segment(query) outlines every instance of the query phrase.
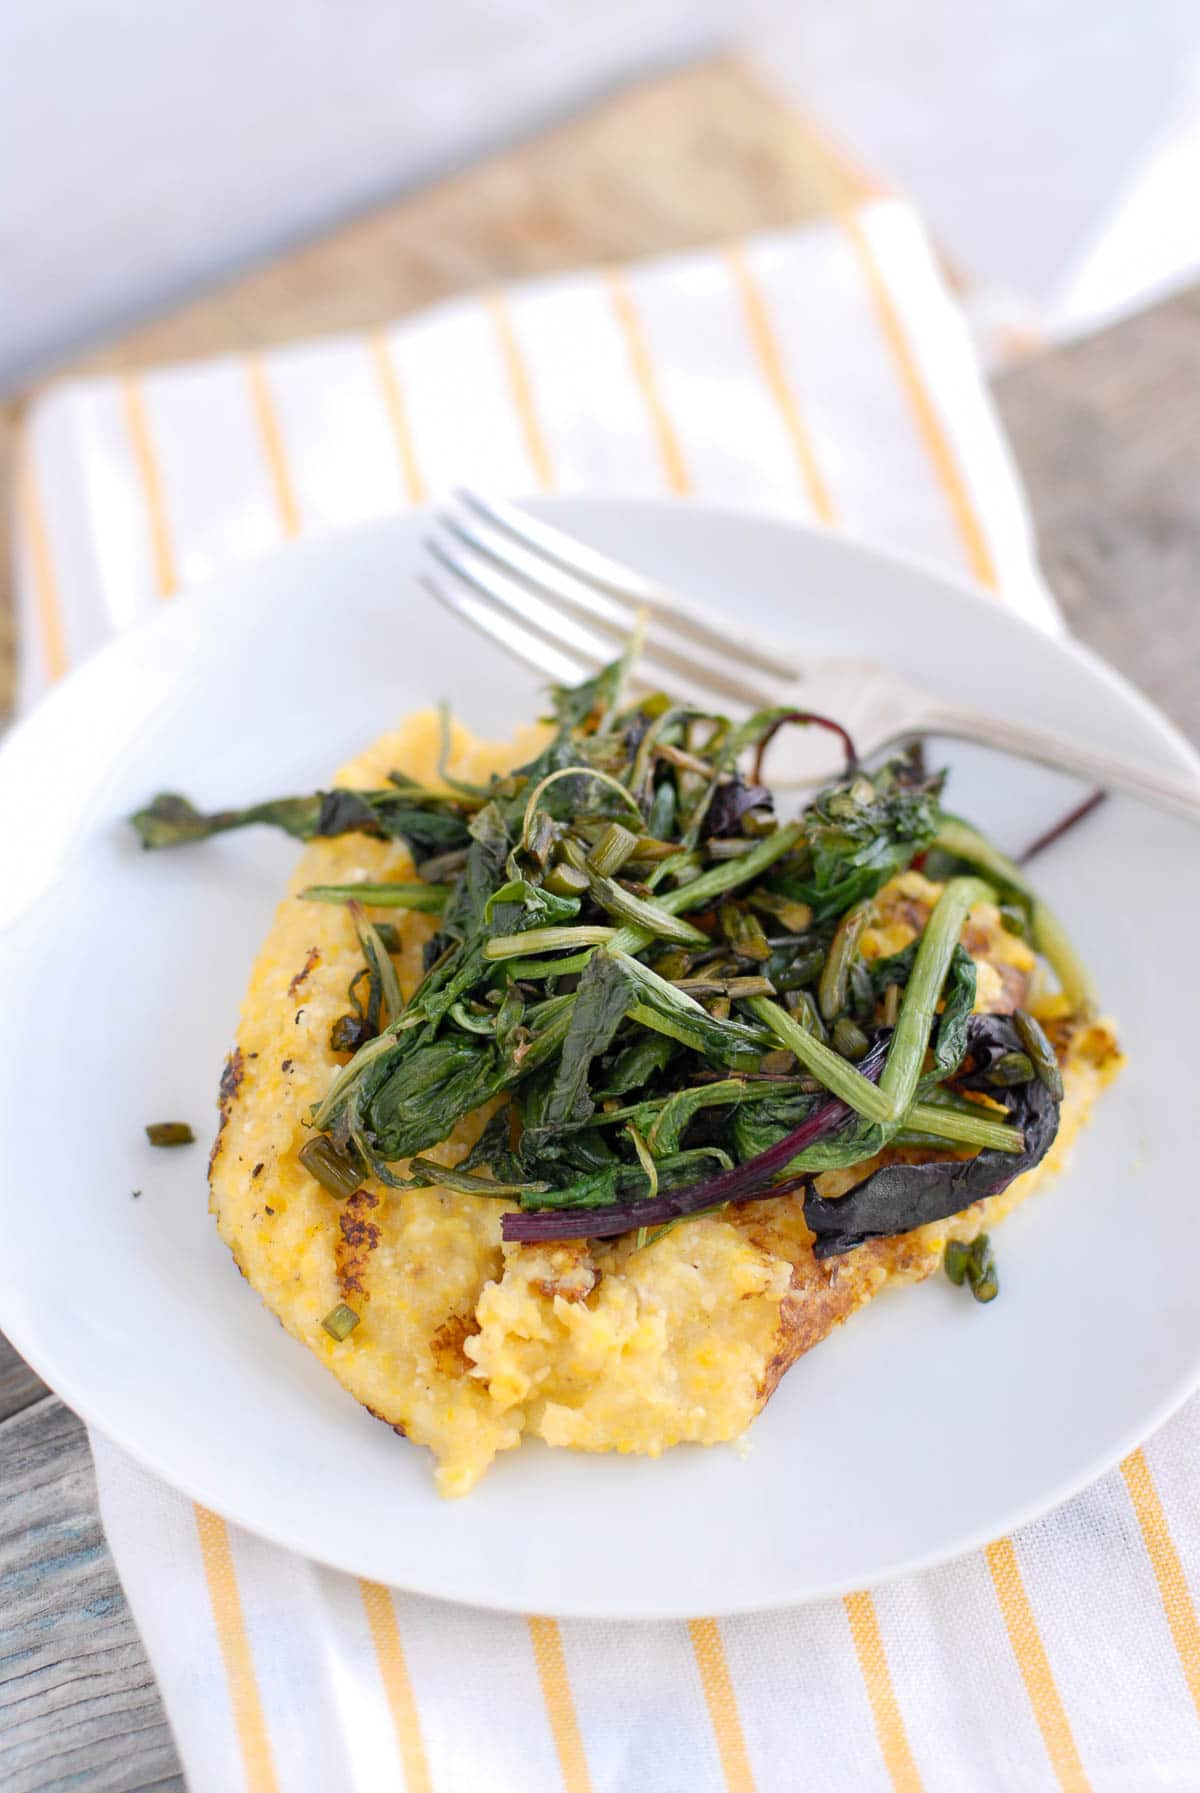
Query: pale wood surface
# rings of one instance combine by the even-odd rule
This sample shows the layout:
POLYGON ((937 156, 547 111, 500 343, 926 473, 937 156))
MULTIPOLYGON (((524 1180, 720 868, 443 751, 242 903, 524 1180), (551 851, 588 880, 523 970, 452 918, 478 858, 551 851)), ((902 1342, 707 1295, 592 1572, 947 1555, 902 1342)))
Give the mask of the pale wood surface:
MULTIPOLYGON (((466 287, 523 273, 674 248, 790 222, 862 193, 853 169, 831 169, 803 125, 734 66, 720 62, 647 84, 546 138, 397 204, 89 357, 89 367, 125 366, 375 322, 466 287)), ((998 380, 995 390, 1031 495, 1046 569, 1074 627, 1145 687, 1194 735, 1200 732, 1200 610, 1191 599, 1200 563, 1200 289, 1082 344, 1045 354, 998 380)), ((0 1786, 8 1793, 132 1793, 183 1786, 156 1691, 101 1534, 84 1428, 0 1340, 0 1786)))
POLYGON ((1031 360, 994 383, 1000 411, 1023 470, 1046 574, 1073 630, 1147 692, 1194 739, 1200 738, 1200 288, 1194 288, 1104 333, 1031 360))

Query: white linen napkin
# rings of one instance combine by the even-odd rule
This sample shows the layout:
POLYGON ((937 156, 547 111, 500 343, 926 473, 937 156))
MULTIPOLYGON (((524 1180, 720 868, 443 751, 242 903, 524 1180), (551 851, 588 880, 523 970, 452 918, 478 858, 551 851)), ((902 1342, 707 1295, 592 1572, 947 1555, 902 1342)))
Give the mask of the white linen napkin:
MULTIPOLYGON (((1200 1564, 1194 1471, 1200 1410, 1196 1401, 1139 1452, 1058 1512, 949 1566, 838 1600, 772 1615, 636 1626, 490 1614, 397 1593, 317 1566, 241 1531, 158 1482, 101 1437, 92 1436, 105 1530, 165 1698, 193 1793, 520 1793, 539 1787, 581 1793, 791 1793, 803 1788, 892 1793, 1200 1788, 1200 1634, 1191 1592, 1200 1564)), ((647 266, 560 278, 447 305, 378 333, 60 388, 41 401, 29 423, 20 517, 22 668, 25 697, 172 593, 293 536, 406 507, 459 479, 499 490, 559 487, 673 492, 790 510, 973 578, 1030 619, 1060 626, 1036 572, 1020 488, 957 315, 912 212, 886 199, 845 220, 647 266)))

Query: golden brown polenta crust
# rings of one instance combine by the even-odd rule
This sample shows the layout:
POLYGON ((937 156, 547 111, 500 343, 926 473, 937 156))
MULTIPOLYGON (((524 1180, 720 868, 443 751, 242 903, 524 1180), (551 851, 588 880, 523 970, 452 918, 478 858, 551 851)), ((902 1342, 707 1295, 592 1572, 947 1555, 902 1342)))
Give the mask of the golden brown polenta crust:
MULTIPOLYGON (((210 1171, 212 1212, 237 1262, 271 1309, 376 1417, 434 1452, 442 1492, 466 1493, 498 1453, 533 1435, 559 1447, 657 1453, 679 1442, 724 1442, 742 1433, 793 1362, 890 1282, 917 1281, 937 1268, 946 1241, 991 1227, 1061 1161, 1096 1092, 1120 1061, 1110 1027, 1054 1024, 1068 1092, 1059 1137, 1044 1167, 952 1220, 817 1263, 799 1201, 781 1198, 686 1221, 639 1251, 634 1238, 512 1247, 499 1239, 505 1203, 438 1188, 393 1192, 370 1180, 344 1204, 329 1196, 296 1161, 309 1114, 342 1061, 328 1041, 362 957, 346 910, 300 902, 295 893, 305 885, 412 876, 408 854, 396 843, 350 835, 307 846, 257 962, 221 1090, 221 1122, 210 1171), (341 1300, 350 1301, 361 1322, 344 1342, 325 1334, 320 1319, 341 1300)), ((963 938, 979 966, 979 1007, 1002 1009, 1030 999, 1034 957, 986 903, 972 911, 963 938)), ((342 771, 341 785, 377 786, 396 767, 429 784, 437 780, 438 722, 432 712, 415 716, 342 771)), ((922 928, 940 888, 911 871, 881 891, 862 949, 870 957, 898 951, 922 928)), ((532 729, 504 747, 474 741, 460 729, 455 736, 450 769, 473 782, 531 757, 542 736, 532 729)), ((406 993, 420 977, 421 947, 435 929, 430 917, 393 911, 403 939, 396 966, 406 993)), ((487 1114, 471 1117, 434 1156, 455 1164, 477 1136, 487 1114)), ((821 1183, 832 1194, 863 1173, 859 1170, 821 1183)))

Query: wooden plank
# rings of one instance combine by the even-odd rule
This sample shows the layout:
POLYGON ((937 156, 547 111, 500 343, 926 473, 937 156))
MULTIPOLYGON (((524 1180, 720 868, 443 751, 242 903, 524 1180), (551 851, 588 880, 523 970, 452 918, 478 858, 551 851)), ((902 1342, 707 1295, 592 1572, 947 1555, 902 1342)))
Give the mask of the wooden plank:
POLYGON ((44 1397, 0 1426, 0 1786, 8 1793, 47 1793, 70 1786, 94 1793, 128 1793, 151 1788, 184 1790, 178 1762, 156 1688, 100 1528, 90 1454, 83 1424, 54 1397, 44 1397))
POLYGON ((0 1333, 0 1423, 23 1410, 42 1398, 49 1392, 44 1383, 24 1361, 5 1337, 0 1333))
POLYGON ((1118 667, 1194 739, 1200 739, 1200 415, 1200 290, 1198 286, 1090 338, 1062 347, 1005 373, 994 383, 998 404, 1020 464, 1033 511, 1043 566, 1072 630, 1118 667))

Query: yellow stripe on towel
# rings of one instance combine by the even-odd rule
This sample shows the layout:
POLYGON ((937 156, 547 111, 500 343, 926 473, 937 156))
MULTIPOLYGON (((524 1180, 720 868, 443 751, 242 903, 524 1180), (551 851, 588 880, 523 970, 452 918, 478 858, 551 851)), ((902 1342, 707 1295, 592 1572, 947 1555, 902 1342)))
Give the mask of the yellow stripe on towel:
POLYGON ((1039 1729, 1062 1793, 1090 1793, 1089 1784, 1024 1584, 1013 1543, 1007 1537, 989 1545, 985 1553, 1011 1645, 1039 1729))
POLYGON ((1195 1607, 1169 1523, 1143 1450, 1138 1448, 1120 1465, 1157 1583, 1165 1614, 1194 1705, 1200 1716, 1200 1630, 1195 1607))
POLYGON ((433 1793, 417 1707, 404 1653, 392 1594, 385 1586, 364 1579, 358 1583, 374 1646, 381 1679, 393 1725, 404 1776, 405 1793, 433 1793))
POLYGON ((982 585, 995 590, 998 584, 996 566, 974 501, 906 330, 872 246, 859 218, 851 213, 844 218, 845 229, 855 249, 868 287, 880 328, 928 458, 946 500, 972 574, 982 585))
POLYGON ((248 356, 244 363, 254 415, 265 457, 282 529, 286 536, 293 538, 300 534, 301 528, 298 503, 286 458, 282 434, 264 367, 258 356, 248 356))
POLYGON ((214 1625, 228 1687, 233 1720, 245 1774, 246 1793, 280 1793, 270 1739, 245 1622, 226 1521, 197 1503, 194 1509, 214 1625))
POLYGON ((591 1793, 591 1780, 573 1697, 558 1623, 552 1618, 530 1616, 528 1627, 548 1722, 558 1758, 564 1793, 591 1793))
POLYGON ((740 246, 732 244, 726 247, 725 258, 738 291, 748 331, 764 380, 772 394, 791 442, 813 513, 822 522, 830 524, 835 520, 834 507, 782 355, 765 296, 740 246))
POLYGON ((675 429, 666 409, 651 359, 647 337, 624 274, 610 268, 605 275, 610 298, 626 345, 632 370, 649 414, 668 488, 677 495, 687 495, 691 490, 692 484, 675 429))
POLYGON ((873 1599, 869 1592, 861 1591, 845 1596, 844 1604, 873 1719, 881 1754, 895 1793, 922 1793, 922 1781, 914 1759, 893 1682, 873 1599))
POLYGON ((121 384, 126 423, 146 507, 151 555, 158 595, 164 598, 173 594, 178 584, 162 478, 140 382, 127 376, 121 384))
POLYGON ((62 602, 40 490, 33 465, 32 448, 27 446, 20 469, 17 488, 18 520, 28 553, 35 608, 38 624, 43 668, 48 683, 53 683, 66 672, 68 663, 62 602))
POLYGON ((727 1793, 755 1793, 755 1781, 749 1763, 736 1695, 718 1622, 710 1618, 689 1621, 689 1634, 716 1741, 727 1793))

